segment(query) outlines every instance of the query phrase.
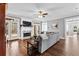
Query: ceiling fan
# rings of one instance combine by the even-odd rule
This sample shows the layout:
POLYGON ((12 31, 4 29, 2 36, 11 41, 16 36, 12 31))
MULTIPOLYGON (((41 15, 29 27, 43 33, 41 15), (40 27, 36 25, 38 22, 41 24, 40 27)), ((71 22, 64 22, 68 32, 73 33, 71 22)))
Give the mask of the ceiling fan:
POLYGON ((46 16, 47 15, 49 14, 47 12, 43 10, 39 10, 37 14, 38 17, 41 18, 46 16))

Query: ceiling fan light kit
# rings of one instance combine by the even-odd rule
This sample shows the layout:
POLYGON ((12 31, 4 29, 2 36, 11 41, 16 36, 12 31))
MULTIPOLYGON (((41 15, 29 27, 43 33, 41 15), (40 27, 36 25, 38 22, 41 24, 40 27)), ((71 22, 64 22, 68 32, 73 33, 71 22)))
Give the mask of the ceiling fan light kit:
POLYGON ((46 16, 47 15, 49 14, 45 11, 43 10, 39 10, 41 11, 38 11, 38 18, 42 18, 46 16))

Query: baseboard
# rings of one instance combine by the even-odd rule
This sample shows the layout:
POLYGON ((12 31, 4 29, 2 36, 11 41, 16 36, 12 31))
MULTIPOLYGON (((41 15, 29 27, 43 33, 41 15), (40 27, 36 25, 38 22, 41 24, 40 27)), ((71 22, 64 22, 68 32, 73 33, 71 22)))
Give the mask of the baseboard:
POLYGON ((61 37, 58 39, 65 39, 65 37, 61 37))

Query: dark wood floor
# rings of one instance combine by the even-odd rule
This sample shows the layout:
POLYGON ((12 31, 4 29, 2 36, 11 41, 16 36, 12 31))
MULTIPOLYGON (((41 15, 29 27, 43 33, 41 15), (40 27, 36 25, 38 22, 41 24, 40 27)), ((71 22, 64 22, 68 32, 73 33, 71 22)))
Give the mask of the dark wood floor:
POLYGON ((40 55, 43 56, 64 56, 65 52, 64 53, 65 47, 64 48, 65 42, 65 40, 62 39, 55 44, 42 54, 40 55))
POLYGON ((6 51, 6 55, 9 56, 26 56, 27 54, 27 42, 22 40, 14 40, 12 41, 8 41, 6 45, 7 46, 6 51))
MULTIPOLYGON (((74 36, 72 37, 68 37, 64 40, 65 39, 62 39, 54 45, 51 47, 46 51, 40 55, 41 54, 37 54, 37 56, 79 56, 79 38, 78 38, 74 36)), ((27 44, 24 40, 24 42, 19 41, 21 40, 15 40, 17 41, 8 42, 7 45, 7 50, 6 48, 7 52, 7 55, 14 56, 18 56, 22 55, 23 56, 27 56, 27 49, 26 51, 27 46, 26 48, 27 44)))

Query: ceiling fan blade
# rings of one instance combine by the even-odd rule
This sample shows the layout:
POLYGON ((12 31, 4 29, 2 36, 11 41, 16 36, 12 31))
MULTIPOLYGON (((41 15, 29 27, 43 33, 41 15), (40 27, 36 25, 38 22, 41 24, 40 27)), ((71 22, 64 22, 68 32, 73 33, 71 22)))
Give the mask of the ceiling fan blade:
POLYGON ((44 13, 41 15, 48 15, 48 13, 44 13))

